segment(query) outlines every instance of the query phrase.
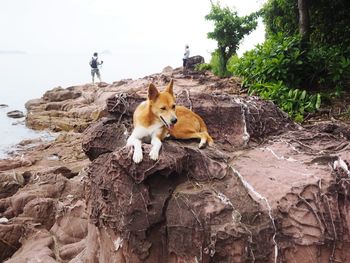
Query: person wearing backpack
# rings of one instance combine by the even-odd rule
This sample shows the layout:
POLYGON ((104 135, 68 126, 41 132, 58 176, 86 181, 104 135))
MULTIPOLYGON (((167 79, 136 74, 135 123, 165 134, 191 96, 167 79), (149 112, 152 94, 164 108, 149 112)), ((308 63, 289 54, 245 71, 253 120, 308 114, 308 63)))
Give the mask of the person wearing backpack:
POLYGON ((95 74, 101 83, 101 81, 100 71, 98 67, 98 66, 103 64, 103 61, 100 62, 98 59, 98 54, 99 53, 95 52, 89 63, 91 68, 92 82, 94 85, 95 81, 95 74))

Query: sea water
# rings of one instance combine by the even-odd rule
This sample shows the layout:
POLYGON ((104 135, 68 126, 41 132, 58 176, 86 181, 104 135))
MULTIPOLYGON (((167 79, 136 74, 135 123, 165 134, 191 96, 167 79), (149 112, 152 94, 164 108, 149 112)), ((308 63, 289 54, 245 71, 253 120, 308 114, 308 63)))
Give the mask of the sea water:
MULTIPOLYGON (((0 104, 5 104, 9 106, 4 108, 0 107, 0 159, 6 157, 6 154, 13 149, 13 146, 22 140, 27 139, 35 138, 48 134, 31 130, 25 127, 24 118, 20 119, 14 119, 7 117, 7 112, 14 110, 21 110, 26 114, 24 105, 28 100, 42 97, 46 91, 59 86, 65 88, 70 86, 79 85, 91 82, 89 62, 91 55, 87 54, 76 55, 68 54, 0 54, 0 104)), ((102 54, 99 58, 104 61, 101 70, 102 81, 109 83, 122 79, 131 78, 135 79, 140 77, 159 72, 166 66, 181 65, 181 57, 177 63, 168 59, 169 64, 166 64, 161 56, 157 57, 150 55, 138 56, 136 52, 134 55, 128 54, 102 54)))

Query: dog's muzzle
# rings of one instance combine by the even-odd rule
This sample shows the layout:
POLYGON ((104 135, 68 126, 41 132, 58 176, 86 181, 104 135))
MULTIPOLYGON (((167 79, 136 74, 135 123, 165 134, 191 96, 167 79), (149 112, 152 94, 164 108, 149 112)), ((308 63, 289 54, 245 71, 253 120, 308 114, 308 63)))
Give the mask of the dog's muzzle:
POLYGON ((169 121, 171 122, 169 125, 161 115, 160 118, 163 123, 167 129, 172 129, 176 123, 177 122, 177 118, 175 117, 174 117, 169 121))

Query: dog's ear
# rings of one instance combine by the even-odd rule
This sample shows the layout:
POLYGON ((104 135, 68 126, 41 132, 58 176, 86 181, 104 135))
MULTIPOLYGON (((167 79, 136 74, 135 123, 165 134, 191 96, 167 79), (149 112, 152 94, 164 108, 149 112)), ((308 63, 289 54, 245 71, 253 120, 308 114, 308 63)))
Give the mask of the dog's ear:
POLYGON ((165 91, 169 93, 173 96, 173 79, 171 79, 168 85, 165 90, 165 91))
POLYGON ((148 88, 148 99, 150 100, 154 100, 158 97, 159 93, 157 89, 154 85, 155 84, 151 83, 148 88))

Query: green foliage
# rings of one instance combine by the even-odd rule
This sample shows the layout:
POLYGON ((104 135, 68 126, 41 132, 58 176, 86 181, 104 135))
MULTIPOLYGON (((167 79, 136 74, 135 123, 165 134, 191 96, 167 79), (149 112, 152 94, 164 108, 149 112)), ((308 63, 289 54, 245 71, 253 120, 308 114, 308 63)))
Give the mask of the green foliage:
POLYGON ((266 32, 268 37, 272 35, 276 35, 277 34, 282 33, 287 36, 295 36, 298 32, 298 9, 297 0, 269 0, 264 6, 262 11, 262 15, 264 23, 266 27, 266 32))
POLYGON ((210 13, 204 17, 207 19, 214 22, 214 30, 208 33, 208 38, 213 39, 217 41, 217 49, 215 53, 218 57, 216 63, 217 61, 217 71, 216 75, 223 76, 227 76, 227 71, 226 66, 227 62, 234 53, 235 55, 241 41, 244 37, 257 27, 257 18, 260 13, 253 13, 250 15, 242 17, 239 17, 236 11, 232 10, 228 7, 223 8, 218 4, 212 4, 210 13))
POLYGON ((210 59, 211 70, 215 76, 226 77, 230 75, 230 74, 227 69, 222 57, 218 51, 216 51, 212 53, 211 60, 210 59))
POLYGON ((300 50, 301 39, 299 36, 293 37, 286 37, 281 34, 273 35, 262 44, 257 46, 255 49, 245 53, 242 58, 233 57, 228 67, 229 71, 236 75, 243 77, 243 85, 247 86, 251 92, 258 94, 264 98, 272 100, 297 120, 301 120, 304 113, 313 111, 319 108, 321 99, 320 95, 308 95, 312 90, 320 92, 329 97, 336 96, 340 96, 342 91, 350 78, 350 48, 344 51, 339 47, 310 47, 309 50, 303 51, 300 50))
POLYGON ((310 1, 310 19, 312 32, 311 33, 311 42, 315 45, 319 46, 330 45, 334 45, 342 47, 348 47, 350 44, 350 0, 335 0, 331 1, 327 0, 318 0, 316 1, 310 1))
POLYGON ((228 60, 227 65, 227 69, 231 76, 232 74, 233 76, 234 68, 237 64, 238 64, 240 59, 239 58, 237 55, 234 55, 228 60))
POLYGON ((279 107, 290 115, 295 121, 299 122, 303 121, 305 112, 313 112, 320 108, 321 102, 321 94, 314 94, 310 95, 304 90, 295 89, 291 89, 284 85, 282 81, 267 83, 261 83, 251 84, 249 87, 249 94, 257 94, 265 99, 274 101, 279 107))
MULTIPOLYGON (((346 47, 350 45, 350 0, 335 0, 331 1, 327 0, 317 0, 315 1, 309 1, 310 26, 311 31, 310 40, 313 46, 331 46, 336 45, 346 47)), ((287 36, 292 36, 298 34, 298 20, 299 16, 298 9, 298 0, 269 0, 264 6, 262 14, 268 36, 280 33, 282 33, 287 36)))
POLYGON ((302 79, 300 77, 303 71, 304 62, 303 59, 303 53, 299 50, 300 38, 298 37, 284 37, 281 33, 266 40, 263 44, 259 45, 254 49, 245 53, 243 57, 239 60, 237 60, 228 68, 235 74, 244 77, 245 82, 250 84, 255 83, 275 82, 282 81, 286 86, 297 87, 302 83, 302 79))
MULTIPOLYGON (((208 33, 208 37, 218 41, 218 48, 212 57, 211 64, 214 74, 227 76, 231 73, 242 77, 244 86, 248 87, 250 93, 259 95, 266 99, 272 100, 297 121, 302 121, 304 113, 316 111, 320 106, 322 93, 322 100, 341 95, 343 91, 350 82, 350 0, 324 0, 308 1, 310 18, 310 40, 307 44, 299 35, 299 23, 298 0, 268 0, 263 9, 262 13, 267 32, 267 39, 263 44, 244 54, 243 58, 238 58, 235 54, 241 39, 237 33, 240 29, 232 30, 240 24, 234 19, 242 22, 236 13, 227 8, 222 8, 218 5, 213 5, 211 13, 205 18, 214 21, 215 28, 213 32, 208 33), (227 41, 233 36, 234 40, 227 41), (228 46, 229 41, 233 46, 228 46)), ((257 13, 247 17, 251 26, 255 29, 257 13)), ((251 31, 241 31, 247 34, 251 31)))
POLYGON ((300 37, 285 37, 281 34, 273 36, 265 41, 262 45, 258 45, 255 49, 245 53, 241 59, 233 58, 228 68, 235 74, 243 78, 243 85, 247 86, 250 92, 261 96, 262 98, 272 100, 297 121, 302 121, 304 112, 312 112, 320 107, 321 97, 319 94, 311 95, 305 91, 294 87, 302 87, 305 83, 305 78, 308 78, 309 74, 305 69, 308 65, 305 59, 306 54, 300 51, 300 37))
POLYGON ((195 70, 199 71, 212 70, 212 68, 211 64, 205 63, 200 63, 202 64, 198 64, 195 66, 195 70))
POLYGON ((350 78, 350 48, 343 50, 337 46, 332 46, 328 47, 314 47, 309 50, 306 57, 308 67, 305 67, 304 75, 310 85, 316 87, 321 90, 323 90, 331 88, 335 90, 334 94, 339 96, 341 91, 345 88, 347 82, 350 78))

